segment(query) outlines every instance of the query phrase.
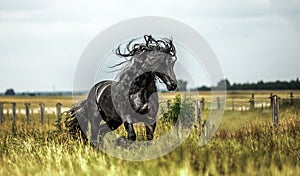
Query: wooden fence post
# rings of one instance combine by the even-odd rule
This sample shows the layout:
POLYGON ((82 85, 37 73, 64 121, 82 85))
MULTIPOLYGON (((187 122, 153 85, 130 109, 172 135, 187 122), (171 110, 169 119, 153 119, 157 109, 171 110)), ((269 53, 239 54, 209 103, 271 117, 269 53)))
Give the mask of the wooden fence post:
POLYGON ((30 121, 30 103, 24 103, 25 107, 26 123, 28 124, 26 125, 28 125, 30 121))
POLYGON ((217 109, 220 109, 221 105, 220 104, 220 99, 221 98, 217 97, 217 109))
POLYGON ((274 96, 270 97, 272 100, 272 118, 273 126, 278 127, 279 121, 279 103, 280 97, 276 96, 278 95, 272 95, 274 96))
POLYGON ((206 140, 208 136, 208 129, 207 128, 211 129, 210 128, 210 124, 209 120, 206 120, 204 126, 203 132, 204 136, 204 140, 206 140))
POLYGON ((236 110, 235 109, 234 104, 234 99, 232 97, 232 111, 236 110))
POLYGON ((12 124, 13 132, 15 130, 16 120, 16 103, 13 102, 12 105, 12 124))
POLYGON ((250 110, 254 110, 255 105, 254 102, 254 93, 252 93, 252 95, 249 101, 250 105, 250 110))
POLYGON ((44 103, 40 103, 39 106, 40 104, 40 122, 43 126, 44 122, 44 110, 45 106, 44 108, 44 103))
POLYGON ((202 107, 201 105, 202 109, 203 111, 205 107, 205 99, 203 97, 201 101, 202 107))
POLYGON ((270 98, 273 97, 273 93, 270 93, 270 97, 269 96, 270 100, 270 108, 272 111, 273 107, 272 109, 273 103, 273 98, 270 98))
POLYGON ((170 109, 171 100, 167 100, 167 110, 169 113, 170 109))
POLYGON ((293 92, 290 92, 290 98, 292 107, 294 103, 294 99, 293 92))
POLYGON ((57 119, 56 125, 59 131, 63 130, 62 129, 62 127, 61 120, 62 120, 61 113, 61 108, 62 104, 61 103, 57 103, 56 105, 57 119))
POLYGON ((3 104, 4 103, 0 102, 0 123, 3 124, 4 120, 3 108, 3 104))
POLYGON ((202 116, 201 111, 200 102, 201 101, 197 100, 195 102, 196 115, 196 119, 198 127, 201 128, 202 122, 202 116))

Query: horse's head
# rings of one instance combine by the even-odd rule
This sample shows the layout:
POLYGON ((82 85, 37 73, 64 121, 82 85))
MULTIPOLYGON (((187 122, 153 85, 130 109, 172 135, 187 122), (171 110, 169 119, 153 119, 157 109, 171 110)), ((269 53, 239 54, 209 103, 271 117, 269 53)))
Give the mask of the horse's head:
POLYGON ((130 72, 135 73, 131 76, 136 77, 142 75, 142 74, 152 72, 154 76, 159 78, 162 82, 163 81, 169 91, 175 90, 177 87, 177 80, 174 71, 174 65, 177 59, 176 56, 176 52, 175 47, 171 39, 155 39, 150 35, 145 35, 144 37, 145 43, 135 43, 136 39, 132 40, 126 45, 125 52, 122 52, 120 46, 116 49, 115 53, 120 56, 127 58, 131 58, 117 65, 131 61, 131 63, 126 70, 130 70, 130 72))
POLYGON ((145 67, 149 67, 155 75, 156 76, 164 83, 169 91, 172 91, 176 89, 177 87, 177 81, 176 76, 174 72, 174 65, 177 59, 175 55, 173 56, 170 54, 164 52, 156 51, 152 51, 148 53, 145 53, 147 56, 144 63, 145 67))

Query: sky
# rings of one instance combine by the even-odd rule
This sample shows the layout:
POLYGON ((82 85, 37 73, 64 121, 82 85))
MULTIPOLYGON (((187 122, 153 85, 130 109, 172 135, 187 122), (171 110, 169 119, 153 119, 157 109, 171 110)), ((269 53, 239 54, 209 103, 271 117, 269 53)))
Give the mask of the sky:
POLYGON ((217 56, 222 67, 224 75, 229 81, 238 83, 263 81, 288 80, 295 79, 300 76, 300 0, 294 0, 283 1, 279 0, 216 0, 212 1, 196 0, 153 0, 149 1, 133 0, 86 1, 70 0, 61 1, 57 0, 47 1, 33 0, 0 0, 0 93, 9 88, 14 88, 17 92, 30 91, 57 91, 72 90, 74 75, 78 61, 84 49, 95 36, 108 27, 118 22, 131 18, 143 16, 161 16, 176 19, 192 27, 205 38, 217 56))

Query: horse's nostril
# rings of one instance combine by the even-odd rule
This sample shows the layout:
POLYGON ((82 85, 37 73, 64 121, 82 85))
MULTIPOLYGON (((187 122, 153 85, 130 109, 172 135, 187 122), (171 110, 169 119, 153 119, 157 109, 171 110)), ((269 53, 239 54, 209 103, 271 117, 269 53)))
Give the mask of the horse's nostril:
POLYGON ((170 90, 175 90, 177 88, 177 84, 173 83, 170 85, 169 91, 170 90))
POLYGON ((177 84, 173 84, 174 89, 178 88, 177 87, 177 84))

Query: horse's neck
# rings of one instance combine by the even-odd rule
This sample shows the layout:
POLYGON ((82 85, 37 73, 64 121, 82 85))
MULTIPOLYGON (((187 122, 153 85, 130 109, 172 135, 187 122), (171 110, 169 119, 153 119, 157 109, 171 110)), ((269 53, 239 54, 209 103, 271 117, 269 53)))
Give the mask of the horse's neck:
POLYGON ((157 90, 155 83, 155 76, 148 72, 149 73, 145 73, 135 79, 133 83, 130 87, 130 94, 141 93, 143 97, 144 97, 148 98, 152 93, 156 92, 156 88, 157 90))
POLYGON ((118 89, 117 91, 121 93, 127 93, 126 88, 129 88, 129 93, 130 95, 134 94, 138 94, 143 97, 148 98, 149 98, 151 94, 157 91, 157 88, 155 82, 155 76, 150 72, 143 73, 141 76, 138 72, 142 71, 136 68, 130 67, 128 68, 123 70, 119 75, 116 81, 116 82, 118 89), (140 76, 136 76, 136 75, 140 75, 140 76))

